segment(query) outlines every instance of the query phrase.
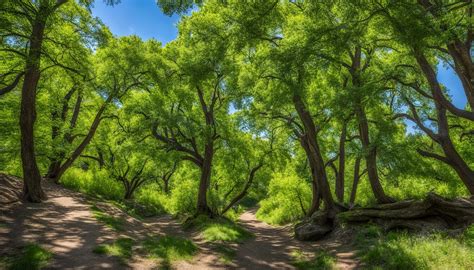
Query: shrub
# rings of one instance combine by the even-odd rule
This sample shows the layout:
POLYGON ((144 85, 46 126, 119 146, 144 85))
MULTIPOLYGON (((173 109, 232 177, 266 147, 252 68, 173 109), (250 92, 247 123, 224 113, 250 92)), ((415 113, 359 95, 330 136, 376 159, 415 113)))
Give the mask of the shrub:
POLYGON ((294 173, 275 173, 269 184, 269 190, 268 197, 260 202, 260 207, 257 213, 257 218, 271 224, 283 224, 298 220, 299 219, 304 216, 300 203, 300 199, 306 211, 309 209, 309 204, 311 201, 311 190, 310 185, 301 179, 294 173))
POLYGON ((105 170, 93 170, 85 171, 79 168, 70 168, 64 175, 61 180, 61 183, 66 187, 89 195, 107 199, 119 201, 123 199, 124 191, 123 186, 118 182, 110 178, 108 174, 105 170))
POLYGON ((448 237, 439 233, 435 233, 430 235, 416 235, 405 232, 391 232, 387 234, 382 234, 379 229, 372 227, 361 231, 356 238, 356 243, 360 250, 359 253, 362 261, 367 265, 369 269, 474 269, 474 249, 465 243, 460 239, 448 237))

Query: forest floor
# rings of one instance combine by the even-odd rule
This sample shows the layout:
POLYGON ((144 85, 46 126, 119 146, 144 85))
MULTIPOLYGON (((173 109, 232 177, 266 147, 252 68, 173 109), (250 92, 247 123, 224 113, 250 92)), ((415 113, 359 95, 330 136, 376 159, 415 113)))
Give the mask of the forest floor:
POLYGON ((336 258, 336 269, 356 269, 359 263, 355 258, 354 249, 346 237, 332 236, 325 240, 311 243, 297 241, 291 235, 291 227, 274 227, 257 220, 255 216, 256 209, 251 209, 240 216, 239 224, 255 236, 240 243, 226 244, 234 251, 231 260, 225 262, 216 250, 215 243, 206 242, 198 232, 184 230, 179 222, 168 215, 139 220, 130 216, 118 208, 108 203, 89 200, 81 194, 53 184, 45 183, 45 189, 50 198, 42 204, 19 203, 2 206, 0 214, 0 257, 14 256, 28 243, 38 244, 53 253, 52 259, 44 269, 156 269, 163 261, 152 259, 137 252, 125 262, 115 257, 92 252, 101 244, 113 243, 117 239, 126 237, 138 241, 154 235, 183 237, 191 240, 198 246, 198 253, 190 259, 170 263, 171 268, 178 269, 294 269, 292 251, 313 255, 323 249, 336 258), (122 220, 120 231, 98 220, 93 205, 117 220, 122 220), (345 241, 338 240, 346 238, 345 241))

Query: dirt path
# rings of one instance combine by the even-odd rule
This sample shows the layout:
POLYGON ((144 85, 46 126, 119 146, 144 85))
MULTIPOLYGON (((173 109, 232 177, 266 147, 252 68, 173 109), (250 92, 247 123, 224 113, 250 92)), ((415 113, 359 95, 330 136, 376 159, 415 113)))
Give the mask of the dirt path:
POLYGON ((112 258, 98 255, 92 252, 93 248, 106 241, 114 238, 114 234, 107 228, 97 222, 90 210, 90 206, 84 198, 62 188, 51 185, 45 185, 49 198, 46 202, 39 204, 28 203, 15 205, 1 211, 0 222, 4 225, 0 226, 0 253, 14 252, 27 243, 35 243, 43 246, 54 253, 53 259, 47 268, 52 269, 116 269, 120 267, 118 261, 112 258))
POLYGON ((122 232, 114 231, 95 219, 91 211, 91 203, 83 195, 49 183, 45 183, 45 189, 49 196, 49 200, 40 204, 33 204, 29 203, 12 205, 0 208, 0 255, 14 254, 21 247, 28 243, 34 243, 39 244, 53 252, 53 259, 46 269, 156 269, 158 262, 135 256, 127 265, 121 264, 118 259, 93 253, 93 249, 101 244, 110 243, 120 237, 130 237, 134 239, 140 239, 149 235, 168 235, 185 237, 194 241, 199 246, 199 253, 190 261, 184 261, 172 264, 174 268, 199 270, 206 269, 295 269, 291 264, 291 251, 298 250, 312 254, 317 248, 326 248, 338 257, 338 268, 345 269, 353 269, 357 263, 352 259, 353 255, 350 249, 344 250, 344 246, 332 239, 316 243, 303 243, 291 238, 291 229, 287 227, 274 227, 259 221, 255 217, 255 210, 246 211, 240 218, 240 224, 256 236, 238 245, 232 244, 237 253, 231 263, 224 264, 213 248, 212 243, 206 243, 198 234, 184 231, 178 221, 169 216, 147 219, 140 221, 129 216, 120 209, 105 203, 96 203, 106 213, 126 220, 126 229, 122 232))
POLYGON ((244 243, 239 247, 235 261, 239 263, 237 269, 296 269, 291 263, 292 259, 291 254, 294 251, 299 251, 310 255, 319 249, 324 249, 331 253, 336 257, 337 261, 336 267, 339 269, 352 269, 356 268, 358 263, 354 258, 354 253, 351 247, 347 244, 333 238, 313 243, 297 241, 291 235, 292 227, 275 227, 257 220, 255 216, 256 209, 252 209, 242 214, 240 218, 240 224, 255 235, 255 238, 244 243))

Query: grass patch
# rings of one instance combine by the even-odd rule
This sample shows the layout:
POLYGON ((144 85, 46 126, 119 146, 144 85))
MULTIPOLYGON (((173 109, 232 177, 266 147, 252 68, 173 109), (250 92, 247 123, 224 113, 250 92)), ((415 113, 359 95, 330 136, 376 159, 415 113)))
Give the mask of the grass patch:
POLYGON ((368 269, 474 269, 474 247, 469 244, 471 240, 471 231, 468 229, 463 237, 455 238, 444 235, 440 233, 435 233, 428 235, 416 235, 405 232, 391 232, 387 234, 382 234, 380 230, 376 227, 371 226, 362 230, 356 237, 356 245, 360 248, 358 254, 361 258, 362 262, 366 264, 368 269))
POLYGON ((100 245, 95 248, 94 248, 93 252, 97 254, 103 254, 111 256, 117 257, 122 261, 120 262, 124 263, 132 257, 132 248, 134 244, 134 240, 129 238, 118 238, 114 243, 110 244, 106 244, 100 245))
POLYGON ((222 218, 218 219, 211 219, 206 216, 199 216, 185 223, 185 228, 195 228, 200 231, 203 237, 206 241, 213 242, 241 242, 245 240, 253 237, 253 235, 238 225, 227 220, 222 218))
POLYGON ((30 269, 32 270, 41 269, 47 266, 52 257, 52 253, 49 251, 36 244, 28 244, 22 248, 21 252, 17 255, 10 257, 6 257, 0 258, 0 267, 3 269, 17 270, 30 269))
POLYGON ((124 231, 125 220, 122 218, 117 218, 112 216, 105 213, 100 209, 96 206, 94 204, 91 208, 91 210, 94 216, 98 221, 102 222, 108 227, 116 231, 124 231))
POLYGON ((162 237, 150 237, 146 239, 143 243, 143 250, 150 258, 161 259, 163 268, 170 268, 171 262, 181 260, 187 260, 192 258, 196 253, 198 249, 196 245, 191 241, 181 237, 166 236, 162 237))
POLYGON ((224 244, 216 244, 213 248, 214 251, 219 254, 219 258, 223 263, 228 264, 232 262, 236 255, 236 250, 224 244))
POLYGON ((298 250, 292 252, 291 255, 293 258, 292 264, 298 269, 309 269, 328 270, 335 269, 336 259, 330 254, 325 250, 321 250, 316 253, 314 257, 306 255, 298 250))

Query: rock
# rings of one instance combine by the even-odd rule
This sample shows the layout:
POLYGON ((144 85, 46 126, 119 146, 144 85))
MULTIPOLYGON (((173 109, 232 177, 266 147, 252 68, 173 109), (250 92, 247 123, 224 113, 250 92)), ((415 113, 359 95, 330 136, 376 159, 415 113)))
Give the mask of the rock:
POLYGON ((318 240, 322 238, 330 232, 332 231, 332 227, 328 225, 321 224, 317 224, 310 221, 306 221, 308 222, 303 222, 296 225, 295 228, 295 238, 299 240, 306 241, 313 241, 318 240))

